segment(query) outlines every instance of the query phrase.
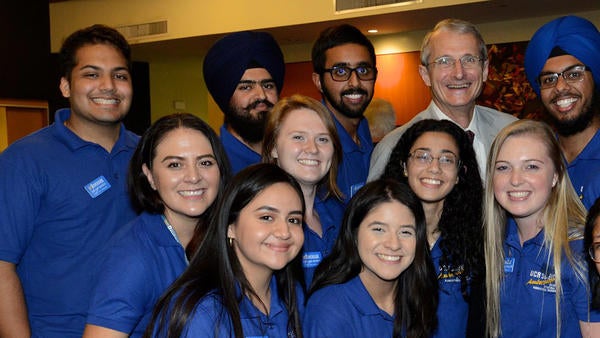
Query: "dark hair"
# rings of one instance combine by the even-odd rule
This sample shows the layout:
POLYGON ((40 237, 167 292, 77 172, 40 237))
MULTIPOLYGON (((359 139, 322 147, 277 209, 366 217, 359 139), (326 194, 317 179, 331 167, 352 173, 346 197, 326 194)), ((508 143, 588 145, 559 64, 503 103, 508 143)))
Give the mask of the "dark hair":
POLYGON ((406 184, 390 179, 382 179, 368 183, 353 196, 348 205, 341 225, 340 232, 330 255, 325 258, 316 269, 310 292, 312 293, 328 285, 345 283, 359 274, 363 266, 357 249, 358 239, 358 228, 367 215, 376 207, 383 203, 396 201, 408 207, 414 215, 416 223, 416 245, 414 261, 397 279, 398 283, 395 298, 394 337, 423 337, 430 336, 434 331, 437 324, 436 312, 438 297, 438 284, 427 243, 425 218, 421 202, 406 184))
POLYGON ((145 211, 161 215, 165 209, 163 202, 157 191, 152 189, 147 178, 142 169, 144 164, 151 170, 153 166, 153 160, 156 155, 156 149, 168 133, 179 128, 186 128, 198 131, 204 135, 209 141, 219 168, 220 180, 216 199, 200 218, 196 227, 194 235, 186 247, 186 256, 191 257, 203 238, 207 223, 216 208, 216 201, 222 194, 227 183, 231 176, 230 164, 223 147, 218 137, 211 127, 198 117, 187 113, 177 113, 162 117, 154 123, 143 135, 139 142, 130 162, 128 174, 128 189, 134 206, 138 212, 145 211))
POLYGON ((363 46, 368 50, 374 69, 376 66, 376 60, 375 51, 372 43, 360 30, 353 26, 348 24, 341 24, 343 25, 333 26, 322 31, 317 39, 314 43, 312 49, 312 55, 313 71, 318 74, 322 74, 324 71, 326 62, 326 58, 325 54, 327 50, 337 46, 353 43, 363 46))
POLYGON ((588 270, 590 281, 590 285, 592 293, 592 301, 591 305, 593 309, 600 309, 600 277, 596 268, 595 264, 587 253, 587 251, 592 245, 594 240, 593 237, 594 224, 600 215, 600 198, 598 198, 589 210, 586 221, 584 236, 584 240, 585 256, 588 263, 588 270))
POLYGON ((442 215, 437 226, 440 232, 439 246, 442 252, 440 260, 440 267, 451 270, 463 266, 463 272, 460 276, 462 293, 467 301, 467 282, 470 277, 473 283, 481 283, 484 277, 484 267, 482 213, 483 188, 475 153, 468 136, 465 131, 451 121, 426 119, 418 122, 407 129, 394 148, 391 154, 382 177, 396 179, 407 184, 408 179, 404 173, 404 169, 408 159, 411 148, 419 137, 428 132, 441 132, 449 135, 455 141, 459 151, 460 167, 458 171, 458 182, 444 200, 442 215))
MULTIPOLYGON (((236 222, 243 208, 251 202, 257 194, 276 183, 284 183, 290 185, 297 193, 302 203, 302 212, 305 210, 303 195, 300 187, 293 177, 274 164, 259 163, 248 167, 238 173, 227 186, 218 204, 218 208, 214 218, 211 222, 205 239, 192 259, 189 266, 158 301, 149 325, 144 336, 149 337, 154 332, 163 337, 180 337, 197 304, 210 292, 214 289, 220 298, 226 313, 230 315, 235 337, 239 338, 243 337, 239 306, 240 300, 236 292, 236 285, 239 285, 242 295, 255 293, 243 272, 241 265, 232 246, 228 245, 227 232, 229 225, 236 222)), ((297 338, 302 338, 301 324, 296 294, 297 283, 303 281, 301 262, 301 255, 299 255, 282 269, 274 272, 277 283, 279 296, 285 304, 289 315, 288 330, 293 330, 297 338)), ((215 326, 224 319, 222 314, 215 322, 215 326)))
POLYGON ((104 44, 112 46, 126 59, 128 68, 131 69, 131 49, 125 38, 116 29, 100 24, 96 24, 77 31, 68 36, 61 47, 59 55, 60 69, 60 73, 69 83, 71 78, 71 73, 77 62, 76 55, 78 50, 84 46, 89 45, 104 44))

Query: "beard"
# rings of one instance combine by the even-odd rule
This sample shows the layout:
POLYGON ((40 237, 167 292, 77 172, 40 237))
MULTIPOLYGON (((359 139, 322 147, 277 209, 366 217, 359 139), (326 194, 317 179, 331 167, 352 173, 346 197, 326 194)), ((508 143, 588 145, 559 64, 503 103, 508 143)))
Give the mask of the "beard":
POLYGON ((260 104, 265 104, 270 109, 275 105, 266 99, 263 100, 258 100, 245 107, 235 107, 230 105, 224 120, 225 124, 229 126, 247 143, 257 143, 262 141, 265 127, 269 111, 258 111, 255 117, 250 112, 260 104))
POLYGON ((594 92, 591 103, 587 106, 583 107, 581 113, 575 117, 567 120, 563 120, 558 118, 552 114, 548 114, 550 121, 555 128, 557 133, 562 136, 571 136, 581 132, 587 128, 592 122, 600 107, 600 96, 598 92, 594 92))
POLYGON ((343 115, 349 118, 358 118, 362 117, 364 112, 371 101, 372 97, 368 97, 367 91, 361 88, 353 88, 345 90, 340 93, 339 102, 335 100, 332 94, 327 88, 326 86, 322 86, 322 92, 327 102, 329 102, 332 107, 343 115), (343 100, 343 96, 350 94, 359 94, 363 95, 367 98, 363 104, 360 107, 356 108, 351 107, 345 104, 343 100))

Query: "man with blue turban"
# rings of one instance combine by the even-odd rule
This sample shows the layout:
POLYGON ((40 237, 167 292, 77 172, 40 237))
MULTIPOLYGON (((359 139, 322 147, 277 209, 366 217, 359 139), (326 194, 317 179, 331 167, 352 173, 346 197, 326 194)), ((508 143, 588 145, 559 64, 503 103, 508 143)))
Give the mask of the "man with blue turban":
POLYGON ((274 38, 269 33, 244 31, 230 34, 217 41, 209 50, 204 60, 203 67, 204 80, 211 95, 225 116, 223 125, 220 130, 220 136, 226 152, 235 173, 250 165, 261 161, 262 143, 264 128, 269 112, 278 99, 284 81, 285 65, 282 52, 274 38))
POLYGON ((545 106, 548 117, 558 134, 558 139, 568 166, 568 172, 575 189, 588 209, 600 195, 600 88, 600 32, 590 21, 576 16, 564 16, 556 19, 542 26, 534 35, 528 45, 525 56, 525 70, 529 81, 545 106))

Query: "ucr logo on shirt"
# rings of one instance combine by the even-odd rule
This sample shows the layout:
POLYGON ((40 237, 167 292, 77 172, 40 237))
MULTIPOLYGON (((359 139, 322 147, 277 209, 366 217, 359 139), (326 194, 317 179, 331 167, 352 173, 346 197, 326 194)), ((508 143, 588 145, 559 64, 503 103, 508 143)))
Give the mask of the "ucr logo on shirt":
POLYGON ((85 184, 84 188, 92 198, 95 198, 99 196, 106 191, 111 188, 111 186, 104 176, 101 175, 86 185, 85 184))

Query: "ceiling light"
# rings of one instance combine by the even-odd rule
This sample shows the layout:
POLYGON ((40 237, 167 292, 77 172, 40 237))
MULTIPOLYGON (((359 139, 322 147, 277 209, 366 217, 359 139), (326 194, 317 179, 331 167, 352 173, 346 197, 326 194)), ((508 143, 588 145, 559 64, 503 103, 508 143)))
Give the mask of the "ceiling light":
POLYGON ((368 33, 372 33, 373 34, 378 33, 378 30, 376 29, 370 29, 369 28, 368 33))

